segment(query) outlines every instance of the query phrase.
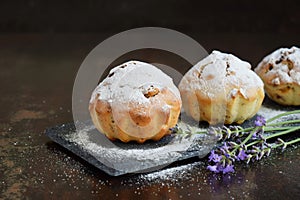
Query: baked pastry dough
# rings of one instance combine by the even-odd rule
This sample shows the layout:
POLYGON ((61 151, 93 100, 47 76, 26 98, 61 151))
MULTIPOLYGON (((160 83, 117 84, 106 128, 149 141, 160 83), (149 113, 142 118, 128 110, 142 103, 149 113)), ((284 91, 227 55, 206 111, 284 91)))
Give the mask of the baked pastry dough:
POLYGON ((263 83, 259 77, 252 71, 249 63, 241 60, 233 55, 222 53, 218 51, 213 51, 210 55, 202 60, 190 69, 184 76, 179 84, 179 88, 181 95, 185 112, 194 119, 200 121, 206 121, 212 124, 216 124, 221 123, 230 124, 234 122, 240 124, 255 115, 259 109, 264 98, 264 94, 263 83))
POLYGON ((113 140, 118 139, 124 142, 135 141, 142 143, 147 140, 158 140, 170 132, 169 129, 176 125, 181 109, 181 100, 179 91, 171 78, 153 65, 137 61, 129 61, 112 69, 109 74, 95 89, 92 94, 90 101, 89 109, 93 122, 98 130, 106 135, 109 139, 113 140))
POLYGON ((283 105, 300 105, 300 49, 296 47, 289 48, 280 48, 264 58, 258 65, 254 71, 260 76, 264 83, 266 92, 269 97, 276 102, 283 105))

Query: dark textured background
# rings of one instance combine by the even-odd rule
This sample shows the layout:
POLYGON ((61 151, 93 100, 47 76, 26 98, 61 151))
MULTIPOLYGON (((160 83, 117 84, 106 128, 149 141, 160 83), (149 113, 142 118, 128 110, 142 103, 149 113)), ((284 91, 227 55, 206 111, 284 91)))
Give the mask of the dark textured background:
POLYGON ((145 26, 156 26, 170 28, 180 31, 194 33, 192 32, 214 33, 214 32, 229 33, 239 32, 246 33, 300 33, 300 1, 292 0, 271 1, 243 0, 245 1, 233 0, 220 1, 182 0, 154 0, 150 1, 142 0, 120 1, 102 0, 98 1, 94 0, 54 1, 31 0, 25 1, 8 0, 4 1, 0 1, 0 33, 10 32, 56 32, 117 32, 128 29, 145 26))
MULTIPOLYGON (((144 26, 155 26, 175 29, 193 38, 209 52, 215 49, 232 53, 242 59, 248 61, 255 67, 262 58, 275 49, 285 46, 289 47, 293 45, 300 46, 300 1, 283 0, 275 1, 225 0, 221 1, 155 0, 108 1, 82 0, 67 1, 15 0, 0 1, 0 156, 0 199, 149 199, 153 200, 172 199, 300 199, 299 148, 289 148, 284 153, 272 154, 262 162, 249 165, 236 165, 237 173, 229 176, 215 176, 206 170, 205 165, 198 165, 158 180, 148 180, 138 175, 119 177, 111 177, 90 165, 50 140, 45 134, 46 128, 73 121, 72 114, 72 90, 77 71, 84 59, 93 48, 107 38, 121 31, 144 26)), ((144 59, 164 59, 169 57, 149 50, 127 54, 133 57, 140 56, 144 59)), ((183 71, 189 66, 176 64, 178 71, 183 71)), ((173 165, 189 164, 200 159, 196 159, 173 165)))

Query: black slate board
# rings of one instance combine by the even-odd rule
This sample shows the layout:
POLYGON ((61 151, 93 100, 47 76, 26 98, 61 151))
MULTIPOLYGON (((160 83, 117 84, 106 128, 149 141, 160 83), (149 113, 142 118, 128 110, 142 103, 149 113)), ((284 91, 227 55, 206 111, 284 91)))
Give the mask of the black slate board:
MULTIPOLYGON (((129 157, 128 158, 134 159, 135 155, 130 156, 130 150, 142 150, 146 152, 154 151, 165 146, 165 151, 170 151, 170 154, 166 154, 161 160, 156 160, 156 157, 152 155, 148 158, 145 156, 142 161, 136 163, 132 167, 136 167, 141 169, 130 169, 130 166, 124 166, 124 170, 122 169, 122 165, 118 167, 114 167, 104 164, 101 153, 95 154, 91 149, 87 147, 89 143, 93 143, 96 147, 100 147, 105 150, 105 154, 110 154, 110 145, 106 146, 111 141, 107 141, 103 143, 101 141, 107 140, 104 135, 95 130, 91 122, 86 122, 86 126, 89 127, 88 131, 80 130, 78 131, 73 123, 59 125, 46 130, 46 135, 54 141, 101 170, 112 176, 117 176, 129 173, 137 173, 153 171, 166 166, 176 161, 187 159, 193 157, 203 157, 207 155, 216 143, 217 139, 212 135, 204 134, 198 135, 191 139, 183 139, 179 137, 175 137, 174 135, 169 135, 156 142, 150 141, 143 144, 131 143, 124 143, 117 141, 113 142, 113 144, 118 151, 129 157), (189 148, 176 152, 176 156, 172 158, 172 153, 174 153, 174 143, 181 144, 188 143, 189 148), (88 143, 82 143, 81 144, 80 138, 73 136, 79 135, 80 131, 88 137, 88 143), (144 161, 150 161, 150 166, 144 161), (73 140, 69 139, 73 137, 73 140), (140 165, 142 166, 135 166, 140 165)), ((268 98, 266 96, 262 108, 258 114, 269 116, 274 115, 279 112, 288 111, 299 109, 299 107, 287 106, 283 107, 273 102, 268 98), (263 113, 268 112, 270 113, 263 113)), ((253 125, 255 116, 241 125, 245 127, 253 125)), ((208 128, 207 124, 203 123, 197 125, 203 128, 208 128)), ((117 158, 116 162, 120 161, 121 164, 125 160, 122 158, 117 158)))
MULTIPOLYGON (((170 148, 170 152, 174 151, 174 148, 171 149, 171 146, 174 145, 174 142, 182 143, 189 142, 189 148, 185 149, 187 150, 176 152, 181 155, 176 157, 172 159, 172 154, 166 154, 163 165, 159 160, 154 165, 148 166, 141 166, 141 170, 136 170, 132 172, 128 172, 128 169, 123 171, 106 165, 99 158, 102 156, 97 157, 90 152, 89 148, 86 147, 86 145, 80 143, 79 139, 71 140, 69 139, 78 133, 74 124, 75 123, 70 123, 48 128, 45 133, 52 140, 75 154, 106 173, 113 176, 117 176, 129 173, 136 173, 147 172, 159 169, 160 167, 164 167, 173 162, 186 159, 193 157, 203 157, 207 155, 216 143, 217 139, 212 135, 200 135, 190 139, 184 139, 180 137, 177 137, 173 134, 166 136, 158 141, 148 141, 143 144, 138 144, 133 142, 129 143, 123 143, 119 141, 112 142, 119 150, 117 151, 124 151, 124 153, 129 150, 133 150, 140 149, 146 151, 151 151, 161 147, 167 147, 164 149, 168 150, 168 145, 170 148)), ((90 135, 89 140, 93 143, 97 145, 101 145, 96 140, 98 139, 93 136, 93 134, 99 134, 102 138, 102 134, 96 131, 91 131, 95 133, 89 133, 90 135)), ((153 159, 152 154, 148 159, 153 159)), ((109 152, 109 146, 106 151, 109 152)))

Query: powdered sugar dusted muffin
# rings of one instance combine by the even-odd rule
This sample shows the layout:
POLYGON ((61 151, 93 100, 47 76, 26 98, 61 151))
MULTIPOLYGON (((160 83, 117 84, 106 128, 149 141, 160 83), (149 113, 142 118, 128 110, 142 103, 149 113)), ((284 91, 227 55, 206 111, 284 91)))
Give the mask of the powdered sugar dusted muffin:
POLYGON ((280 48, 264 58, 258 65, 254 71, 260 76, 264 83, 266 92, 269 97, 276 102, 283 105, 300 105, 300 49, 296 47, 289 48, 280 48))
POLYGON ((135 141, 142 143, 147 140, 160 140, 164 135, 169 134, 169 128, 176 125, 181 109, 181 100, 179 91, 171 78, 153 65, 137 61, 129 61, 112 69, 107 77, 96 87, 91 96, 89 108, 92 119, 97 129, 106 135, 109 139, 113 140, 118 139, 124 142, 135 141))
POLYGON ((219 52, 220 51, 213 51, 210 55, 202 60, 190 69, 183 77, 179 85, 179 89, 182 97, 184 111, 195 120, 206 121, 212 124, 222 123, 229 124, 235 122, 240 124, 255 115, 258 111, 264 98, 264 94, 263 83, 259 77, 252 71, 249 63, 241 60, 233 55, 219 52))

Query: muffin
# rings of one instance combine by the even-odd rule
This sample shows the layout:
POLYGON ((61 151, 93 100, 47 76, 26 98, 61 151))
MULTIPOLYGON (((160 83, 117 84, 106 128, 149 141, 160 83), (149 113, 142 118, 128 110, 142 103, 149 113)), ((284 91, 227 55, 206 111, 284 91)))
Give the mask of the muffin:
POLYGON ((241 60, 233 55, 219 52, 220 51, 213 51, 213 52, 190 69, 183 77, 179 85, 179 89, 181 94, 184 110, 187 115, 198 121, 206 121, 210 124, 231 124, 235 122, 239 124, 252 117, 258 112, 264 98, 264 90, 262 81, 251 69, 251 65, 247 62, 241 60))
POLYGON ((89 109, 92 120, 98 130, 112 140, 118 139, 124 142, 135 141, 142 143, 148 140, 159 140, 164 136, 170 133, 169 129, 176 125, 182 105, 179 91, 171 78, 153 65, 138 61, 129 61, 112 69, 107 77, 97 86, 93 92, 90 100, 89 109))
POLYGON ((264 58, 258 65, 255 69, 255 71, 260 77, 264 81, 265 90, 270 99, 282 105, 287 105, 300 106, 300 49, 296 47, 289 48, 280 48, 264 58))

